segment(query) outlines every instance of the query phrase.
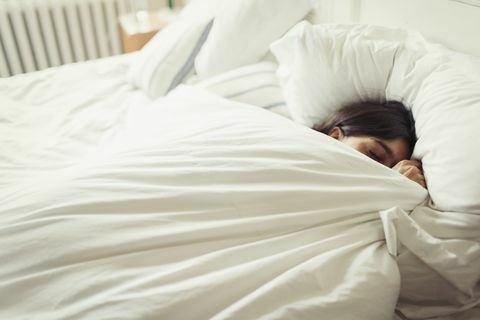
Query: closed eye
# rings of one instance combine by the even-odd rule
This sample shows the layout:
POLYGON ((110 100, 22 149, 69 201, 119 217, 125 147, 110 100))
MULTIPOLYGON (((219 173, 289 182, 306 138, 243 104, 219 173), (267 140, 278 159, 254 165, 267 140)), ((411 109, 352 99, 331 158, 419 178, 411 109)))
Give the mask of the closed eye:
POLYGON ((394 157, 393 152, 389 146, 388 146, 383 142, 381 140, 375 139, 375 142, 382 147, 384 151, 387 155, 388 157, 392 158, 394 157))
POLYGON ((374 160, 378 162, 381 162, 379 156, 377 156, 377 154, 370 150, 368 152, 368 156, 374 160))

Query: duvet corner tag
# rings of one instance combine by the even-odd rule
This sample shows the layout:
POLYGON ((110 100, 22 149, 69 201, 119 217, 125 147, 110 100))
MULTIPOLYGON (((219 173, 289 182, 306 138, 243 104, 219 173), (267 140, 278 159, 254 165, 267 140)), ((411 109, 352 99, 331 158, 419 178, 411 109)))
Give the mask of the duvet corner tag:
POLYGON ((397 232, 397 228, 396 223, 397 225, 399 211, 403 210, 397 207, 394 207, 389 209, 378 212, 382 221, 387 249, 390 255, 396 258, 398 256, 399 252, 400 243, 397 232))

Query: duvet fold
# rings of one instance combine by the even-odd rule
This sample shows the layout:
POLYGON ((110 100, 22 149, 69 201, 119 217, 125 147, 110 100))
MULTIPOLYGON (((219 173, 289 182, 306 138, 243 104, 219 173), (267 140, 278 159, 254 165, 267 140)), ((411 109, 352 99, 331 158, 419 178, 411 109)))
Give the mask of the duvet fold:
POLYGON ((0 319, 347 319, 392 319, 400 288, 400 275, 391 246, 385 243, 384 223, 379 212, 391 209, 409 212, 425 199, 427 192, 415 183, 331 138, 264 110, 218 98, 197 89, 181 87, 168 96, 137 110, 132 109, 116 130, 115 136, 93 152, 56 170, 26 176, 2 191, 0 209, 0 319))

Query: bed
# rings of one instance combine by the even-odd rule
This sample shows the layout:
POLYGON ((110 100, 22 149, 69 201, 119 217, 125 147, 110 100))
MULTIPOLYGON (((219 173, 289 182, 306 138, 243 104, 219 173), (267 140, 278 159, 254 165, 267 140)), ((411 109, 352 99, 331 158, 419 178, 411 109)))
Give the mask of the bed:
MULTIPOLYGON (((228 60, 224 50, 234 50, 217 39, 238 31, 219 7, 213 12, 192 5, 184 12, 184 23, 173 27, 163 36, 161 48, 154 44, 139 53, 74 64, 0 80, 0 244, 0 318, 11 319, 480 319, 480 206, 477 199, 478 155, 474 149, 449 181, 442 171, 457 158, 438 160, 439 149, 429 133, 439 129, 430 119, 442 119, 435 111, 424 116, 428 98, 439 88, 420 85, 418 74, 441 87, 449 69, 427 66, 445 61, 436 45, 425 45, 429 59, 415 59, 417 68, 403 74, 403 65, 410 66, 410 54, 396 55, 405 42, 418 53, 423 40, 409 32, 331 24, 320 27, 301 21, 308 12, 310 21, 376 23, 375 1, 363 1, 361 7, 340 0, 335 8, 329 1, 289 1, 295 10, 285 10, 288 3, 238 1, 229 8, 238 20, 245 38, 250 30, 258 33, 258 42, 252 48, 264 47, 264 52, 246 49, 240 57, 228 60), (351 38, 372 41, 374 48, 388 36, 394 40, 380 54, 395 60, 397 68, 389 68, 382 86, 388 81, 387 94, 415 100, 415 113, 420 137, 416 155, 424 159, 430 194, 417 184, 349 148, 308 128, 308 120, 320 115, 309 109, 310 86, 295 87, 296 72, 303 68, 288 48, 293 45, 301 53, 297 33, 304 39, 319 34, 325 39, 345 37, 345 50, 351 38), (259 32, 251 10, 272 5, 282 23, 272 20, 272 29, 259 32), (406 79, 424 89, 402 92, 406 79), (170 49, 182 47, 182 54, 172 55, 170 49), (472 181, 450 187, 466 176, 472 181), (223 28, 212 26, 212 14, 223 28), (245 25, 242 16, 254 22, 245 25), (198 47, 204 41, 208 52, 198 47)), ((468 100, 465 118, 478 114, 479 98, 469 91, 478 89, 477 58, 449 51, 448 59, 473 76, 458 82, 468 100)), ((340 95, 326 84, 315 93, 335 99, 360 93, 342 88, 340 95)), ((478 55, 479 47, 454 45, 461 40, 445 34, 449 47, 478 55)), ((442 1, 460 10, 471 11, 473 7, 442 1)), ((458 147, 461 153, 473 145, 466 142, 458 147)), ((441 35, 427 35, 430 40, 442 40, 441 35)), ((463 101, 457 96, 446 101, 463 101)), ((460 114, 453 120, 466 121, 460 114)))

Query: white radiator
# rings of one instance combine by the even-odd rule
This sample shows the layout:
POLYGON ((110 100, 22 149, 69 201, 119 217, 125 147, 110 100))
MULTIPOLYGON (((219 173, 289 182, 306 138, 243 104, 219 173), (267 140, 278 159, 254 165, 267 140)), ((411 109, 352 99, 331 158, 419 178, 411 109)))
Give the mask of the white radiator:
POLYGON ((109 56, 122 53, 122 49, 118 24, 118 16, 138 8, 133 0, 0 0, 0 77, 6 77, 21 73, 39 70, 63 64, 109 56))

